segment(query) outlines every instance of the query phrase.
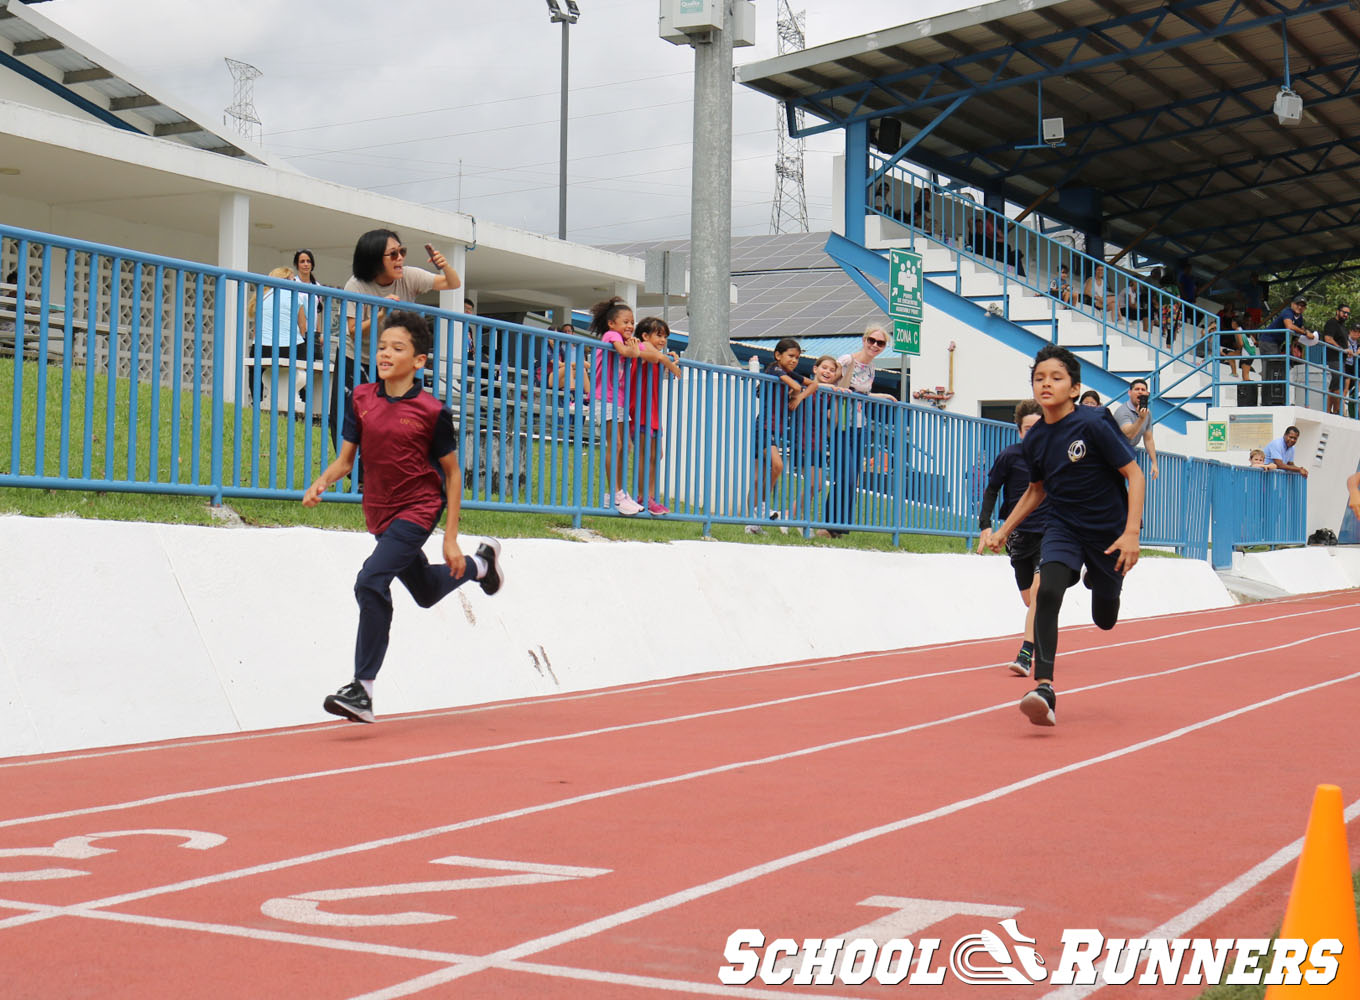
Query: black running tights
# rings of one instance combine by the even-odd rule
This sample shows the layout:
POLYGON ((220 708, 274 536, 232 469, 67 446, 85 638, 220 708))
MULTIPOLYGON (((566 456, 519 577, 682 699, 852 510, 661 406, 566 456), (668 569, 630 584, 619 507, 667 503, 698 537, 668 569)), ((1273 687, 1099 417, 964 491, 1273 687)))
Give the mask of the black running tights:
MULTIPOLYGON (((1063 563, 1052 562, 1042 565, 1039 587, 1036 598, 1034 674, 1036 681, 1052 681, 1057 645, 1059 615, 1066 591, 1077 582, 1077 573, 1063 563)), ((1111 630, 1117 621, 1120 604, 1119 597, 1101 597, 1092 593, 1092 617, 1095 624, 1103 630, 1111 630)))

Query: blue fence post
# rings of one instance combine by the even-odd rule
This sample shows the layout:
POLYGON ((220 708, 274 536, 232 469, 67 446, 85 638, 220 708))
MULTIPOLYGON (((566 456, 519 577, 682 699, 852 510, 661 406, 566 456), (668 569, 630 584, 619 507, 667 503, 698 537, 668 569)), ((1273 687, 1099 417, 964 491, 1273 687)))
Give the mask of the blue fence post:
POLYGON ((215 507, 223 503, 223 482, 224 376, 223 368, 224 348, 223 294, 225 285, 224 277, 218 274, 214 286, 213 330, 212 338, 213 352, 213 364, 211 426, 211 484, 215 490, 210 501, 215 507))

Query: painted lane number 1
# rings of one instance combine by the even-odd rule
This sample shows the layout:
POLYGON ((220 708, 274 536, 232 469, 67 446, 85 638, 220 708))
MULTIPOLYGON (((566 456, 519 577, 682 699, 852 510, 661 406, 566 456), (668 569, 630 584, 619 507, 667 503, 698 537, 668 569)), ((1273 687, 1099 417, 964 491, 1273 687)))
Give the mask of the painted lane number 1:
POLYGON ((395 926, 425 924, 456 919, 454 915, 414 910, 382 914, 348 914, 322 910, 321 904, 366 899, 538 884, 594 877, 610 873, 610 869, 588 868, 454 856, 433 859, 430 863, 509 873, 456 879, 319 890, 270 899, 260 907, 265 916, 293 923, 339 927, 395 926))

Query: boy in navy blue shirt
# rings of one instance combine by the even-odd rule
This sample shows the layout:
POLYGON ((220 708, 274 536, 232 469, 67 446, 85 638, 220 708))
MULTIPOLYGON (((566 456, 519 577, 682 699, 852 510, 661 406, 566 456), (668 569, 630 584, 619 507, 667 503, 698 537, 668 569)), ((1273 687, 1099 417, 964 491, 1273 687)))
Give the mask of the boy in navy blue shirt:
POLYGON ((456 449, 456 438, 449 410, 415 381, 431 353, 432 336, 425 318, 416 312, 396 311, 388 315, 378 340, 376 362, 379 381, 362 384, 350 393, 346 402, 342 443, 338 456, 308 488, 301 503, 316 507, 326 490, 349 474, 361 449, 365 473, 363 508, 367 527, 378 543, 356 577, 354 591, 359 607, 354 680, 323 701, 323 710, 355 722, 374 723, 371 688, 386 654, 392 618, 391 582, 398 578, 421 607, 432 606, 463 583, 476 578, 487 595, 495 594, 504 583, 499 542, 488 539, 471 558, 463 555, 457 541, 463 479, 456 449), (431 566, 421 549, 447 505, 448 512, 443 541, 444 566, 431 566))
POLYGON ((992 534, 988 545, 996 552, 1016 528, 1047 498, 1049 515, 1041 546, 1041 575, 1036 600, 1034 675, 1038 686, 1021 700, 1019 708, 1035 725, 1054 726, 1056 702, 1052 681, 1057 644, 1058 618, 1065 591, 1086 571, 1085 582, 1092 592, 1092 619, 1099 628, 1109 631, 1117 622, 1123 577, 1139 559, 1139 532, 1146 483, 1128 442, 1107 409, 1075 406, 1080 390, 1080 362, 1068 349, 1048 344, 1037 353, 1031 379, 1035 396, 1043 411, 1043 421, 1033 427, 1021 443, 1032 483, 999 530, 992 534))
MULTIPOLYGON (((1035 597, 1039 581, 1039 564, 1042 536, 1047 519, 1047 507, 1041 506, 1018 526, 1007 541, 1006 546, 1017 585, 1027 609, 1022 646, 1010 668, 1011 672, 1022 677, 1030 676, 1034 647, 1035 597)), ((1002 499, 1001 515, 1003 520, 1010 514, 1030 485, 1030 471, 1019 441, 1002 450, 990 470, 979 519, 980 535, 977 551, 981 553, 993 534, 991 517, 999 494, 1002 499)), ((1041 419, 1042 409, 1033 398, 1018 403, 1013 416, 1023 441, 1029 430, 1041 419)))

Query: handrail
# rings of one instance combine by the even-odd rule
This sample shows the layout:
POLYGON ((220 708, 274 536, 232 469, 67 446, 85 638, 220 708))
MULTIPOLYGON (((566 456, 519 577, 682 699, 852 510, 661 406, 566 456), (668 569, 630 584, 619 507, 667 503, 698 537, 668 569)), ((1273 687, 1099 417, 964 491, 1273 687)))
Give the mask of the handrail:
POLYGON ((1055 282, 1058 295, 1070 310, 1093 320, 1101 326, 1103 355, 1107 361, 1110 333, 1121 335, 1153 349, 1153 368, 1159 368, 1183 328, 1209 333, 1219 328, 1215 313, 1185 302, 1177 295, 1051 237, 941 185, 906 170, 883 155, 871 150, 866 188, 868 209, 907 228, 914 236, 923 235, 1000 274, 1005 282, 1014 282, 1046 296, 1055 282), (1066 267, 1069 276, 1070 302, 1064 297, 1059 273, 1066 267))

